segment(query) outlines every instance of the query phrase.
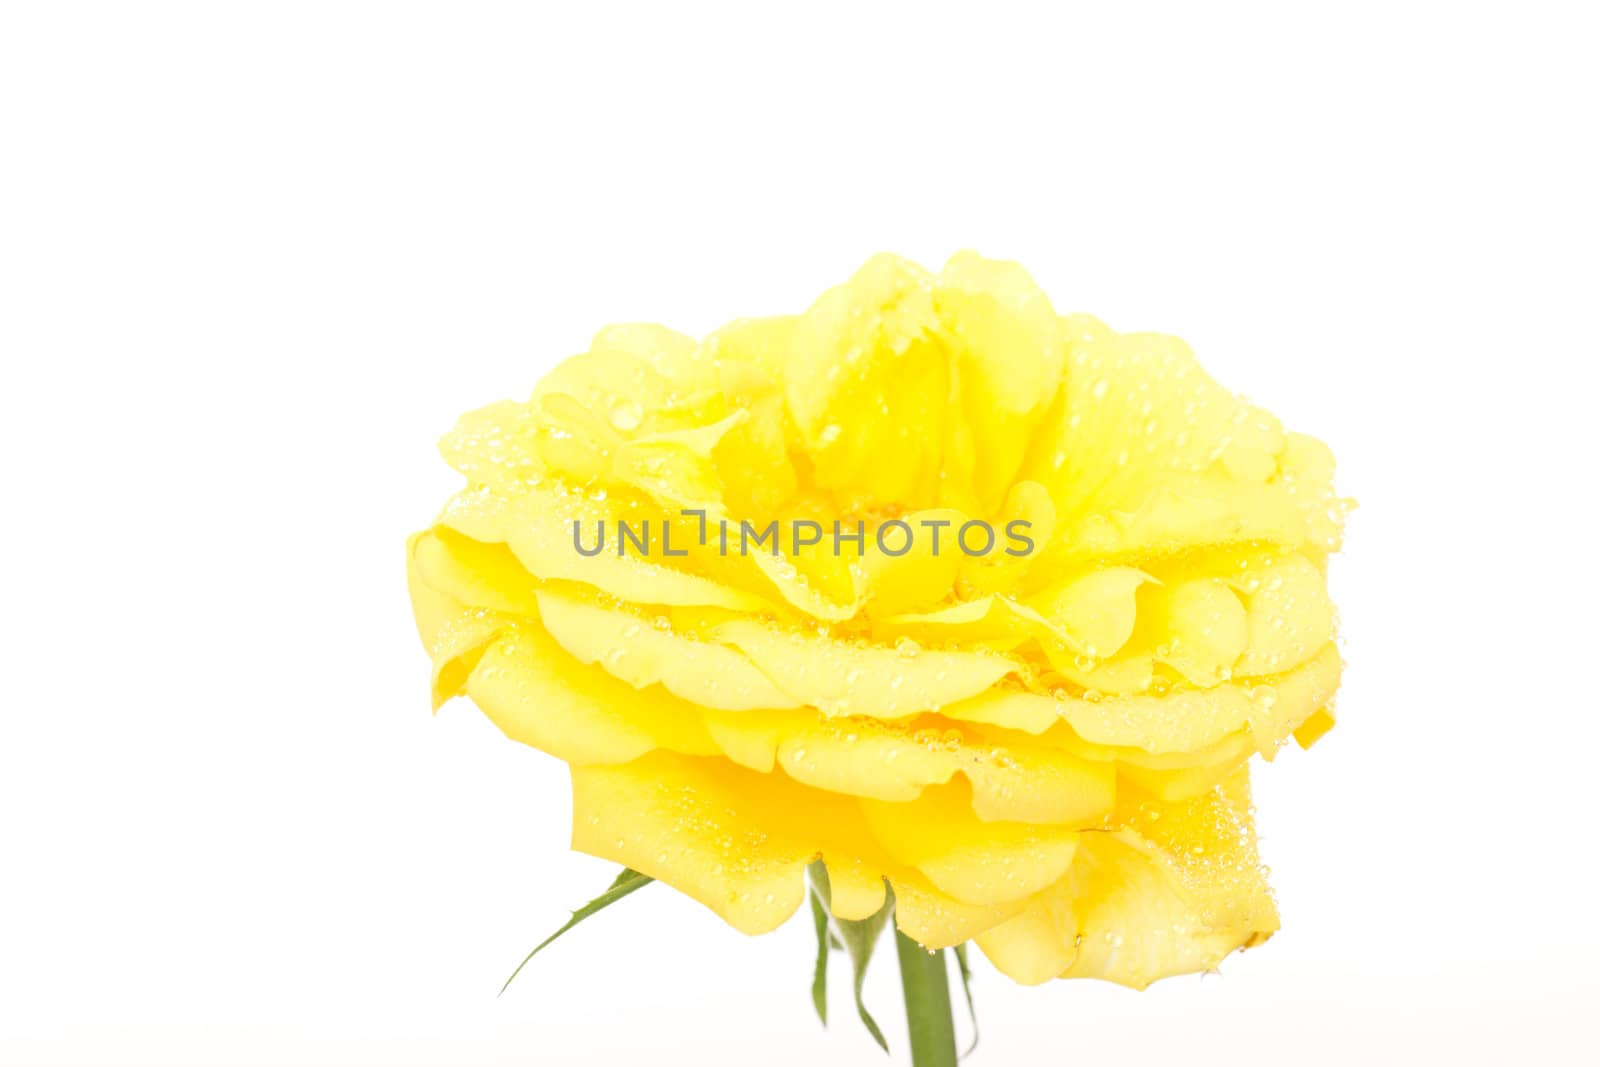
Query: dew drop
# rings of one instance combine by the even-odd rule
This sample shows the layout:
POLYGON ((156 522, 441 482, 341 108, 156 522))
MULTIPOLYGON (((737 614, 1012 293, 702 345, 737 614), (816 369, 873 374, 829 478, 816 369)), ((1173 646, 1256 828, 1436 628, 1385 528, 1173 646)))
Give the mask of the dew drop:
POLYGON ((614 428, 620 431, 627 432, 637 429, 643 420, 643 410, 638 402, 631 400, 622 400, 613 406, 609 414, 609 420, 614 428))

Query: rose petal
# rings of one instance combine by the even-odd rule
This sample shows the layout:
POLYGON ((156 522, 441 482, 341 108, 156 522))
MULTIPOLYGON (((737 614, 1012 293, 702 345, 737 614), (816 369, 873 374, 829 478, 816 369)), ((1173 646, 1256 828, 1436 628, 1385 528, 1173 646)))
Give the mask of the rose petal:
POLYGON ((598 663, 609 673, 637 689, 658 683, 677 696, 704 706, 733 710, 793 707, 801 703, 780 690, 745 655, 725 645, 684 636, 669 629, 660 629, 641 615, 589 602, 550 589, 537 593, 541 618, 552 636, 569 653, 583 663, 598 663))
POLYGON ((507 628, 485 651, 467 681, 467 692, 478 706, 510 739, 528 744, 572 764, 623 763, 660 747, 694 755, 711 755, 720 751, 705 729, 695 708, 655 685, 637 690, 598 667, 581 664, 570 656, 538 625, 525 624, 507 628))
POLYGON ((959 783, 927 790, 914 802, 900 803, 866 800, 861 803, 870 829, 893 858, 924 873, 936 888, 965 903, 980 905, 1008 903, 1031 895, 1056 882, 1067 871, 1080 834, 1064 827, 1005 822, 986 822, 975 817, 970 790, 959 783))

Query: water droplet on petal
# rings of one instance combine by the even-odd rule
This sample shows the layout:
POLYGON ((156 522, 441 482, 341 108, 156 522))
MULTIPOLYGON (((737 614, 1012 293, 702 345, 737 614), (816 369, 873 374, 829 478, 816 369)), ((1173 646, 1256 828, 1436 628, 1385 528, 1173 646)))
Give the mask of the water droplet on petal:
POLYGON ((637 429, 641 424, 643 417, 643 411, 641 406, 638 402, 631 400, 622 400, 612 407, 609 415, 609 419, 613 427, 620 431, 627 432, 637 429))

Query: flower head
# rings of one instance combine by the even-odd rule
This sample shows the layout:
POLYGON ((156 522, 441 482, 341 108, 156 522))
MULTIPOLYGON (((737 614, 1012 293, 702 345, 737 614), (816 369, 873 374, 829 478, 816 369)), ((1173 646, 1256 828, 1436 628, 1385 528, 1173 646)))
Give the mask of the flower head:
POLYGON ((434 706, 465 693, 507 734, 570 764, 574 846, 672 884, 749 934, 776 928, 804 901, 807 864, 825 862, 836 916, 856 920, 877 912, 892 884, 900 930, 931 949, 974 940, 1000 969, 1023 983, 1083 975, 1139 986, 1166 975, 1206 969, 1278 927, 1252 829, 1247 763, 1294 736, 1307 745, 1327 729, 1340 666, 1324 572, 1347 505, 1333 494, 1331 453, 1211 381, 1176 338, 1114 332, 1088 315, 1060 315, 1021 267, 961 253, 937 274, 882 255, 798 316, 736 321, 700 342, 657 326, 613 326, 547 376, 526 402, 502 402, 466 415, 441 446, 468 484, 408 547, 413 607, 433 664, 434 706))

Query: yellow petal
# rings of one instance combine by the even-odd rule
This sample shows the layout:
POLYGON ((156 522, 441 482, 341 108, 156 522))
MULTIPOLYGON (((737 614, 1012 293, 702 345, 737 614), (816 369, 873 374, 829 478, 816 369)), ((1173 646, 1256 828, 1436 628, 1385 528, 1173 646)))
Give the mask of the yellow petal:
POLYGON ((1071 313, 1060 317, 1059 325, 1064 342, 1068 347, 1105 341, 1115 336, 1115 332, 1102 321, 1094 316, 1083 313, 1071 313))
POLYGON ((830 856, 825 862, 830 882, 830 909, 833 915, 841 919, 858 921, 872 917, 885 905, 887 897, 887 884, 880 864, 876 865, 842 852, 830 856))
POLYGON ((535 595, 536 583, 505 545, 479 543, 446 528, 436 527, 434 531, 422 534, 414 541, 413 556, 422 578, 432 587, 444 591, 462 603, 506 613, 531 616, 537 614, 535 595))
POLYGON ((965 905, 932 887, 925 877, 895 864, 876 844, 855 801, 808 789, 779 774, 762 775, 715 759, 695 759, 658 751, 621 766, 573 767, 573 847, 648 874, 700 901, 742 932, 754 934, 774 929, 792 914, 804 898, 804 868, 820 856, 829 867, 835 914, 842 918, 866 918, 884 903, 883 878, 888 875, 895 887, 900 927, 932 948, 956 944, 1014 912, 1021 904, 988 907, 965 905))
POLYGON ((786 514, 765 524, 753 523, 752 543, 763 538, 762 545, 771 546, 764 551, 753 548, 750 560, 787 602, 817 619, 832 622, 847 620, 858 612, 866 596, 865 579, 859 556, 848 543, 835 553, 833 535, 836 524, 841 534, 855 533, 854 524, 841 523, 829 511, 826 502, 813 494, 793 500, 786 514))
POLYGON ((765 391, 767 386, 780 387, 799 315, 784 315, 767 317, 739 319, 719 329, 706 339, 706 351, 721 372, 724 392, 736 397, 749 396, 748 392, 739 388, 739 383, 751 381, 733 368, 742 368, 754 374, 761 384, 756 391, 765 391), (731 372, 737 375, 731 383, 728 376, 731 372))
POLYGON ((998 970, 1020 984, 1037 985, 1058 977, 1072 965, 1077 953, 1076 940, 1078 925, 1071 895, 1053 889, 1039 895, 1014 917, 977 934, 976 943, 998 970))
POLYGON ((778 749, 783 736, 806 729, 818 714, 810 709, 783 711, 724 711, 719 709, 703 708, 700 713, 709 734, 722 753, 738 765, 765 774, 776 768, 778 749))
POLYGON ((1258 853, 1252 815, 1249 770, 1243 767, 1202 796, 1171 804, 1152 803, 1130 792, 1119 797, 1119 818, 1127 828, 1123 840, 1135 843, 1179 890, 1203 926, 1214 930, 1247 928, 1264 935, 1277 929, 1277 912, 1258 853))
POLYGON ((504 615, 481 608, 475 608, 428 584, 424 579, 416 557, 417 546, 428 534, 418 534, 409 539, 407 547, 408 586, 419 634, 432 662, 431 688, 432 706, 436 710, 451 698, 464 692, 468 676, 483 650, 506 623, 504 615))
POLYGON ((1305 517, 1292 498, 1280 485, 1241 485, 1219 477, 1177 476, 1150 490, 1130 511, 1115 510, 1090 514, 1066 527, 1062 543, 1069 547, 1058 555, 1060 565, 1071 566, 1087 560, 1138 559, 1176 555, 1216 546, 1235 546, 1259 542, 1290 546, 1304 545, 1310 539, 1305 517))
POLYGON ((565 416, 576 408, 592 414, 614 439, 679 430, 714 421, 725 413, 716 392, 717 380, 714 366, 691 338, 654 324, 623 324, 602 329, 595 337, 588 352, 563 361, 542 380, 534 394, 534 410, 553 410, 544 402, 557 396, 571 399, 572 404, 557 404, 553 409, 565 416))
POLYGON ((1033 428, 1054 399, 1062 378, 1066 345, 1049 299, 1020 265, 963 252, 953 257, 935 280, 932 303, 949 337, 959 386, 962 429, 972 440, 972 485, 982 513, 991 514, 1000 506, 1031 443, 1033 428))
POLYGON ((544 465, 552 473, 575 485, 589 486, 612 480, 614 458, 623 441, 621 434, 604 414, 605 407, 592 407, 564 392, 541 388, 530 405, 538 422, 537 446, 544 465))
POLYGON ((783 707, 804 704, 836 715, 857 714, 884 717, 898 717, 933 709, 982 691, 1016 667, 1016 663, 999 656, 980 653, 926 651, 909 656, 890 648, 840 640, 799 630, 785 629, 752 620, 737 619, 716 627, 714 637, 742 652, 788 699, 764 706, 783 707))
POLYGON ((1085 843, 1068 883, 1079 926, 1077 952, 1060 977, 1095 977, 1141 990, 1159 978, 1211 970, 1230 952, 1254 941, 1261 933, 1255 928, 1213 930, 1205 925, 1175 886, 1135 843, 1124 837, 1107 835, 1085 843))
POLYGON ((996 904, 969 904, 958 901, 936 889, 925 877, 912 871, 902 871, 891 879, 896 898, 895 919, 898 929, 923 947, 934 950, 960 945, 986 930, 1006 921, 1021 911, 1027 905, 1023 899, 996 904))
POLYGON ((1037 559, 1048 550, 1054 536, 1056 523, 1054 505, 1046 488, 1037 482, 1022 481, 1013 485, 994 524, 999 548, 986 555, 961 559, 960 580, 967 596, 1018 592, 1031 577, 1037 559))
POLYGON ((1309 448, 1285 435, 1273 417, 1231 395, 1206 376, 1182 341, 1156 335, 1116 335, 1098 328, 1069 333, 1065 399, 1030 454, 1021 475, 1047 485, 1054 499, 1063 549, 1053 555, 1058 565, 1084 560, 1174 554, 1204 546, 1267 542, 1298 547, 1325 542, 1325 524, 1313 520, 1328 510, 1327 496, 1316 487, 1324 481, 1309 448), (1308 481, 1297 482, 1286 475, 1296 461, 1307 463, 1308 481))
POLYGON ((1279 481, 1304 514, 1311 543, 1323 554, 1335 552, 1341 547, 1344 519, 1354 503, 1337 495, 1333 489, 1334 456, 1327 446, 1315 438, 1290 432, 1286 437, 1285 450, 1280 467, 1279 481))
POLYGON ((658 683, 677 696, 701 705, 732 710, 793 707, 801 703, 782 692, 745 656, 725 645, 696 639, 659 627, 641 615, 592 603, 551 589, 538 592, 539 613, 552 636, 566 651, 582 663, 598 663, 611 674, 637 689, 658 683))
POLYGON ((890 644, 909 641, 903 648, 929 646, 1006 651, 1033 637, 1052 636, 1065 640, 1048 621, 1031 609, 1002 595, 990 595, 928 611, 894 615, 874 621, 872 632, 877 639, 890 644))
POLYGON ((1293 731, 1296 742, 1304 749, 1308 749, 1335 726, 1335 717, 1331 708, 1324 708, 1319 710, 1293 731))
POLYGON ((884 533, 882 543, 892 552, 905 548, 902 554, 890 555, 880 550, 878 538, 869 532, 862 565, 870 593, 866 608, 875 618, 925 609, 944 600, 952 589, 964 556, 957 544, 958 531, 968 518, 960 512, 949 509, 931 509, 907 514, 901 519, 911 531, 897 528, 884 533))
POLYGON ((948 786, 931 788, 910 804, 863 800, 862 805, 870 828, 894 859, 920 870, 938 889, 965 903, 981 905, 1006 903, 1031 895, 1058 880, 1069 867, 1079 834, 1063 827, 980 821, 973 812, 970 790, 958 782, 948 786))
POLYGON ((1335 645, 1330 642, 1307 662, 1283 674, 1258 680, 1249 690, 1248 725, 1256 743, 1257 750, 1269 759, 1283 741, 1331 700, 1339 684, 1343 665, 1335 645))
POLYGON ((1124 762, 1118 764, 1120 778, 1158 801, 1175 802, 1186 800, 1202 795, 1230 777, 1255 749, 1245 748, 1236 758, 1186 767, 1166 769, 1154 769, 1124 762))
POLYGON ((1242 771, 1203 796, 1177 804, 1162 804, 1129 798, 1126 828, 1113 833, 1084 835, 1067 876, 1039 894, 1015 920, 978 936, 978 943, 995 965, 1019 981, 1037 983, 1055 967, 1061 977, 1096 977, 1140 989, 1165 976, 1213 969, 1227 953, 1263 940, 1277 928, 1276 911, 1262 876, 1250 819, 1247 777, 1242 771))
POLYGON ((962 770, 972 785, 974 810, 982 820, 1087 826, 1095 823, 1110 806, 1115 796, 1115 777, 1112 765, 1084 759, 1061 749, 1044 746, 999 743, 999 737, 988 736, 993 746, 985 752, 978 746, 979 758, 971 759, 962 770))
POLYGON ((1237 596, 1225 583, 1215 579, 1200 579, 1170 586, 1162 600, 1160 625, 1163 631, 1159 639, 1162 660, 1176 669, 1190 682, 1203 686, 1215 685, 1231 676, 1249 641, 1248 613, 1237 596))
POLYGON ((1248 642, 1234 669, 1247 676, 1279 673, 1309 660, 1332 638, 1334 627, 1333 609, 1322 571, 1301 555, 1270 557, 1251 564, 1230 581, 1245 597, 1248 616, 1248 642))
MULTIPOLYGON (((505 490, 472 487, 454 496, 440 515, 439 524, 480 542, 507 542, 525 568, 539 579, 579 581, 607 593, 642 604, 713 607, 745 611, 778 611, 781 600, 797 600, 819 617, 828 613, 768 578, 759 562, 783 563, 763 555, 757 525, 746 536, 737 523, 728 522, 725 545, 717 514, 664 509, 644 494, 628 489, 576 489, 551 478, 505 490), (579 523, 575 543, 572 523, 579 523)), ((849 605, 836 609, 836 619, 847 619, 856 609, 849 605)))
POLYGON ((497 488, 509 488, 540 477, 545 468, 538 442, 539 423, 534 410, 527 404, 506 400, 469 412, 461 417, 454 428, 440 441, 439 448, 447 462, 476 485, 497 488))
POLYGON ((917 798, 927 785, 948 782, 959 767, 963 739, 957 731, 946 735, 937 730, 915 727, 911 721, 889 721, 864 717, 837 718, 821 715, 787 727, 778 739, 775 757, 789 776, 819 789, 886 800, 907 801, 917 798))
POLYGON ((709 755, 720 751, 705 729, 695 708, 655 686, 636 691, 598 667, 581 664, 565 653, 540 626, 527 624, 508 627, 483 654, 468 680, 467 691, 474 702, 507 736, 574 764, 626 762, 661 746, 682 753, 709 755))
POLYGON ((530 483, 521 483, 514 487, 502 489, 479 485, 471 485, 450 498, 436 520, 436 525, 452 529, 470 539, 486 543, 504 543, 511 524, 510 517, 530 483))
POLYGON ((789 454, 782 374, 797 316, 739 320, 707 338, 706 349, 718 368, 722 392, 733 409, 747 412, 749 417, 728 432, 712 454, 724 488, 724 499, 731 514, 738 516, 768 516, 777 514, 798 489, 798 476, 789 454))
POLYGON ((1063 650, 1048 646, 1046 652, 1054 672, 1084 690, 1087 698, 1092 699, 1099 695, 1113 698, 1141 694, 1152 690, 1156 683, 1155 658, 1151 652, 1126 645, 1118 654, 1105 661, 1088 660, 1080 656, 1070 656, 1063 650))
MULTIPOLYGON (((698 521, 678 514, 671 517, 614 494, 602 498, 552 485, 524 492, 510 513, 505 535, 514 554, 527 570, 541 579, 578 581, 637 604, 717 607, 745 611, 772 610, 772 602, 755 593, 685 569, 706 567, 706 551, 698 543, 698 521), (651 555, 641 555, 632 541, 622 541, 620 523, 640 533, 651 555)), ((733 567, 711 565, 720 579, 737 578, 733 567)))
POLYGON ((719 760, 697 760, 658 751, 621 766, 573 766, 573 847, 655 877, 701 902, 743 933, 754 934, 773 930, 796 910, 805 897, 804 869, 818 854, 817 844, 796 816, 801 811, 818 820, 858 818, 842 798, 833 808, 777 775, 758 775, 719 760))
POLYGON ((726 435, 749 418, 744 411, 736 411, 715 422, 704 426, 637 437, 617 447, 612 453, 610 469, 605 476, 607 483, 637 488, 669 509, 693 508, 718 509, 722 507, 723 486, 714 454, 726 435))
POLYGON ((787 406, 810 458, 815 484, 839 494, 847 514, 886 505, 927 506, 936 503, 940 456, 926 444, 943 438, 951 387, 950 365, 928 275, 913 264, 889 255, 871 259, 847 284, 829 291, 797 322, 787 355, 784 376, 787 406))
POLYGON ((1146 334, 1115 334, 1108 332, 1091 340, 1076 340, 1068 346, 1065 408, 1043 444, 1030 457, 1034 469, 1024 474, 1050 487, 1060 515, 1073 516, 1128 509, 1174 474, 1204 472, 1231 437, 1235 418, 1245 406, 1207 377, 1186 344, 1175 338, 1146 334))
POLYGON ((1027 603, 1062 632, 1072 652, 1092 658, 1108 658, 1122 648, 1132 634, 1137 618, 1136 590, 1152 579, 1147 573, 1132 567, 1112 567, 1076 576, 1029 598, 1027 603))
POLYGON ((1245 728, 1254 731, 1265 752, 1324 705, 1336 690, 1342 666, 1336 649, 1330 642, 1309 661, 1281 675, 1251 679, 1205 689, 1180 688, 1161 695, 1141 695, 1088 699, 1063 693, 1049 695, 1011 689, 996 689, 946 707, 943 712, 949 718, 996 725, 1037 734, 1051 728, 1051 715, 1090 745, 1141 750, 1147 753, 1201 753, 1245 728))
POLYGON ((978 818, 993 822, 1014 821, 1075 827, 1095 825, 1110 811, 1115 795, 1115 772, 1111 763, 1086 760, 1060 748, 1028 744, 1026 738, 966 728, 931 715, 902 720, 828 716, 805 710, 794 712, 705 712, 706 727, 719 747, 733 762, 764 773, 779 765, 792 778, 816 789, 887 801, 912 801, 927 787, 945 784, 959 773, 970 783, 971 806, 978 818))
POLYGON ((1063 722, 1057 699, 1028 691, 1009 687, 995 687, 975 696, 949 705, 940 712, 946 717, 961 721, 995 726, 1036 735, 1042 734, 1063 722))

